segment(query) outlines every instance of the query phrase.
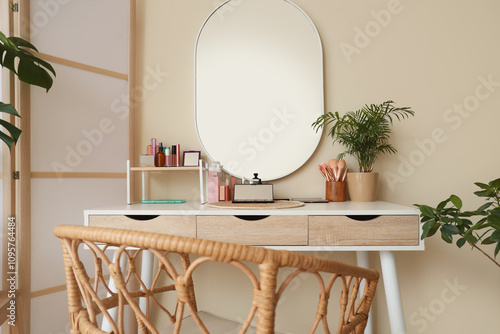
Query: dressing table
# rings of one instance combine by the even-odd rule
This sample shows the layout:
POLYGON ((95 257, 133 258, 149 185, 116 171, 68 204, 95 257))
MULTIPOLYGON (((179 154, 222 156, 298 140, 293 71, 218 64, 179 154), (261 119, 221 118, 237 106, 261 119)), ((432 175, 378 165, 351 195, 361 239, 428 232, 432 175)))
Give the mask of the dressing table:
MULTIPOLYGON (((357 251, 358 266, 369 267, 368 252, 375 251, 379 253, 392 333, 406 333, 405 324, 394 256, 394 251, 413 251, 424 250, 424 244, 420 237, 419 211, 415 208, 384 202, 349 202, 311 203, 290 209, 260 210, 244 210, 222 209, 207 207, 196 202, 191 202, 180 204, 156 205, 133 204, 93 210, 85 210, 85 225, 147 231, 268 247, 296 251, 332 252, 337 251, 357 251)), ((150 270, 146 267, 142 274, 145 281, 149 280, 150 270)))
MULTIPOLYGON (((220 162, 226 172, 238 178, 247 178, 257 171, 263 182, 281 179, 298 170, 314 153, 323 135, 314 131, 311 125, 324 112, 323 49, 319 33, 307 14, 289 0, 227 0, 215 9, 203 23, 195 42, 194 111, 196 132, 206 159, 220 162)), ((181 204, 132 204, 99 209, 85 210, 85 225, 147 231, 296 251, 321 252, 356 251, 358 265, 369 268, 368 251, 379 252, 392 334, 406 333, 394 255, 394 251, 416 251, 424 249, 424 243, 420 239, 419 211, 415 208, 383 202, 350 202, 310 203, 290 209, 263 209, 257 210, 212 208, 194 201, 181 204)), ((150 260, 146 251, 143 255, 142 281, 151 281, 150 260)), ((200 183, 201 202, 204 201, 203 183, 200 183)), ((372 333, 369 324, 365 333, 372 333)), ((128 204, 131 198, 129 185, 128 204)), ((316 170, 307 172, 318 175, 316 170)))

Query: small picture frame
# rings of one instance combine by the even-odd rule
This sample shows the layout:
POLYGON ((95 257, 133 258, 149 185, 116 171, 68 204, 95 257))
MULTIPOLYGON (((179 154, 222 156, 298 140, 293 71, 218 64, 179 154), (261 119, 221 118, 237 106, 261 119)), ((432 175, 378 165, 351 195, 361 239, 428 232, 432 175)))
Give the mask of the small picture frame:
POLYGON ((201 154, 201 151, 184 151, 183 154, 183 166, 188 167, 198 167, 201 154))

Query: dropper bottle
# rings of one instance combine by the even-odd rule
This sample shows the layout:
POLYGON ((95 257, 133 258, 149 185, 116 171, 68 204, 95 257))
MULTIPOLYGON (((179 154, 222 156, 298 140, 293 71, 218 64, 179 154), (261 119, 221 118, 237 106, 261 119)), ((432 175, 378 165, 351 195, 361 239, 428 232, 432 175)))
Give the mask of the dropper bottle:
POLYGON ((165 155, 163 151, 163 147, 161 141, 159 147, 158 151, 155 156, 155 167, 164 167, 165 165, 165 155))

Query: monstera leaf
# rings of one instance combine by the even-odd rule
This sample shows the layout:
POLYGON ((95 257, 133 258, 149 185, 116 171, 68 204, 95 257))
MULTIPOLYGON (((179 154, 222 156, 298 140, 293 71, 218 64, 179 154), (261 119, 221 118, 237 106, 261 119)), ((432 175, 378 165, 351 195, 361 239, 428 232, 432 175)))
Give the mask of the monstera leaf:
POLYGON ((38 51, 30 42, 18 37, 7 37, 2 33, 0 31, 0 65, 7 68, 16 74, 21 81, 44 88, 48 91, 52 86, 53 80, 49 72, 51 72, 55 77, 55 71, 49 63, 33 55, 29 50, 38 51))
MULTIPOLYGON (((17 75, 20 80, 29 84, 44 88, 48 91, 52 87, 53 81, 51 74, 56 75, 54 68, 47 62, 33 55, 30 51, 38 51, 30 42, 18 37, 6 37, 0 30, 0 65, 10 70, 17 75)), ((10 150, 14 142, 16 143, 22 131, 5 120, 0 120, 0 124, 10 134, 0 131, 0 139, 6 143, 10 150)), ((8 113, 16 116, 21 117, 12 105, 0 102, 0 112, 8 113)))
MULTIPOLYGON (((10 150, 14 142, 15 144, 19 138, 22 131, 18 128, 5 120, 0 119, 0 124, 3 128, 9 132, 10 136, 4 132, 0 132, 0 139, 6 143, 10 150)), ((16 110, 11 104, 7 104, 0 102, 0 112, 8 113, 16 116, 21 117, 16 110)))

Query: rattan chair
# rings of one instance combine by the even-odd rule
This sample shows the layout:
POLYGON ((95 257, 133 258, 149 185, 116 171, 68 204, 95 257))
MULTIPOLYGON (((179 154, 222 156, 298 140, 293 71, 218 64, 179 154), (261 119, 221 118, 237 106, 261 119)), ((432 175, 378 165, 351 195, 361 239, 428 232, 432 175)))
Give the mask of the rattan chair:
MULTIPOLYGON (((126 333, 132 317, 140 333, 161 333, 155 326, 158 315, 169 318, 172 325, 162 333, 275 333, 276 306, 290 283, 300 275, 314 275, 319 283, 319 297, 313 319, 302 319, 311 323, 310 332, 315 334, 317 327, 323 327, 324 333, 330 333, 327 309, 337 308, 340 320, 333 330, 339 333, 363 333, 378 280, 378 272, 324 258, 284 251, 161 234, 124 230, 67 225, 61 225, 54 228, 54 233, 62 242, 71 327, 71 334, 88 333, 106 333, 99 329, 103 318, 109 323, 113 333, 126 333), (246 319, 232 329, 219 329, 216 316, 198 311, 193 282, 193 271, 206 262, 219 262, 236 267, 248 276, 253 286, 253 298, 246 319), (153 281, 150 287, 142 281, 137 268, 141 253, 150 251, 155 257, 153 281), (277 279, 279 268, 296 268, 283 279, 277 279), (340 303, 329 299, 334 287, 340 290, 340 303), (146 298, 150 304, 145 311, 141 310, 138 300, 141 296, 146 298), (173 310, 169 311, 163 303, 165 299, 170 300, 173 310), (110 288, 108 273, 117 289, 110 288), (258 275, 251 270, 251 266, 258 269, 258 275), (360 285, 363 281, 365 291, 360 291, 360 285), (116 316, 112 316, 111 308, 115 308, 116 316)), ((226 326, 232 322, 226 319, 221 319, 226 326)))

